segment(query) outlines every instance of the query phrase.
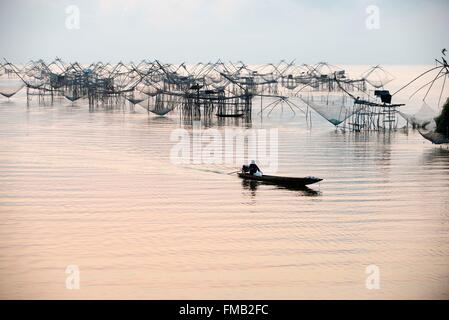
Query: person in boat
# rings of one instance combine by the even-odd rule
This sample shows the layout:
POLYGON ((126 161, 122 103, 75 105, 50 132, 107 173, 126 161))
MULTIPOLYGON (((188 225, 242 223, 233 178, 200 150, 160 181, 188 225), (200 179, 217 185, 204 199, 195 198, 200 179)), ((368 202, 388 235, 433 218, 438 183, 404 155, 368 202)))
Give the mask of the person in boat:
POLYGON ((263 174, 259 167, 257 165, 254 160, 252 160, 249 166, 245 165, 242 167, 242 171, 246 173, 248 173, 255 176, 262 176, 263 174))

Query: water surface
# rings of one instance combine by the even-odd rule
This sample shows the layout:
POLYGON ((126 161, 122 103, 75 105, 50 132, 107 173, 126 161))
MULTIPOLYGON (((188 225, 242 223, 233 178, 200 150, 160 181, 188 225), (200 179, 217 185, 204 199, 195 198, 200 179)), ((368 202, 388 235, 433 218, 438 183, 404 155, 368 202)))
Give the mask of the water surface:
MULTIPOLYGON (((83 101, 73 105, 66 101, 44 106, 32 102, 28 108, 22 96, 0 100, 0 298, 135 298, 139 299, 188 298, 218 299, 385 298, 449 298, 449 149, 431 145, 413 130, 400 130, 390 133, 342 133, 315 116, 312 128, 308 127, 303 116, 274 113, 271 118, 259 119, 255 114, 252 126, 256 128, 279 128, 279 174, 297 176, 315 175, 326 179, 310 191, 290 190, 268 185, 251 185, 228 173, 237 168, 227 165, 177 165, 170 161, 170 134, 177 128, 193 129, 174 115, 165 118, 149 116, 142 110, 108 110, 100 108, 91 113, 83 101), (80 266, 81 290, 66 290, 66 265, 80 266), (380 270, 380 290, 366 290, 366 268, 375 264, 380 270)), ((231 121, 225 126, 212 126, 222 132, 226 128, 246 128, 240 123, 231 121)), ((416 74, 419 70, 396 67, 396 74, 416 74)))

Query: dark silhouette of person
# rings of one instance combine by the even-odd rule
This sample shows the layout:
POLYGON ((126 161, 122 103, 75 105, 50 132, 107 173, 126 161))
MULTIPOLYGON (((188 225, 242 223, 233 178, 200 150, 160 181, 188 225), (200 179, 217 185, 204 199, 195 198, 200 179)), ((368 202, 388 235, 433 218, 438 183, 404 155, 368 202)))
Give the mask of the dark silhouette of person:
POLYGON ((252 175, 258 175, 258 174, 262 175, 262 173, 260 169, 257 165, 254 160, 252 160, 249 166, 249 173, 252 175))

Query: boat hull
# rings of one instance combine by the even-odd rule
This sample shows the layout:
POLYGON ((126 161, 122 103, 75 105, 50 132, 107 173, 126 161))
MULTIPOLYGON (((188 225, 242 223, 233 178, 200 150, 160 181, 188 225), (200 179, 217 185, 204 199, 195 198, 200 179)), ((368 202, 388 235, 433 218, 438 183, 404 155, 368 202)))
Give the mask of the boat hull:
POLYGON ((249 180, 258 181, 266 183, 282 185, 293 186, 304 186, 313 184, 322 181, 323 179, 312 177, 297 178, 295 177, 286 177, 266 175, 259 176, 255 176, 250 174, 244 173, 238 173, 240 178, 249 180))

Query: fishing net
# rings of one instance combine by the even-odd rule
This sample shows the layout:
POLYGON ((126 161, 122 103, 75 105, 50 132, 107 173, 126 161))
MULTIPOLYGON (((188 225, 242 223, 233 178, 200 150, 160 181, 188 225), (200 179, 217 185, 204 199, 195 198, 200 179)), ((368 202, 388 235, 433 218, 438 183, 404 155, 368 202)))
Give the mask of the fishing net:
POLYGON ((25 85, 22 80, 18 79, 0 78, 0 94, 8 98, 12 97, 14 95, 24 87, 25 85))
POLYGON ((153 97, 156 96, 159 92, 160 94, 160 90, 156 88, 149 86, 147 86, 142 92, 148 96, 151 97, 153 97))
POLYGON ((211 86, 212 88, 217 89, 222 89, 227 86, 228 86, 230 82, 228 80, 224 79, 222 79, 222 81, 218 83, 213 83, 211 86))
POLYGON ((433 131, 423 132, 418 129, 419 133, 426 139, 430 141, 434 144, 448 144, 449 142, 449 138, 446 136, 440 133, 433 131))
POLYGON ((218 84, 222 82, 223 80, 222 76, 219 74, 212 74, 205 77, 207 81, 206 83, 210 84, 213 83, 218 84))
POLYGON ((361 109, 362 106, 354 105, 354 101, 350 96, 343 94, 338 94, 332 93, 328 95, 316 95, 310 94, 305 96, 301 94, 300 99, 311 108, 320 115, 332 124, 338 126, 355 113, 361 109))
POLYGON ((73 102, 78 100, 83 97, 83 95, 80 90, 77 89, 79 88, 66 88, 68 89, 64 90, 64 97, 70 101, 73 102))
POLYGON ((149 97, 153 97, 162 92, 161 88, 163 87, 163 82, 154 82, 149 79, 150 78, 145 78, 142 83, 138 85, 139 91, 140 91, 149 97))
POLYGON ((312 73, 321 76, 333 77, 334 74, 343 70, 339 67, 323 62, 321 62, 312 67, 310 67, 312 73))
POLYGON ((27 85, 31 88, 37 89, 42 87, 43 86, 48 82, 47 79, 29 79, 31 80, 27 82, 27 85))
POLYGON ((178 106, 181 101, 181 97, 168 97, 162 94, 163 95, 157 95, 155 99, 156 101, 155 102, 149 101, 153 99, 148 99, 144 101, 139 103, 140 106, 144 108, 148 111, 153 113, 159 116, 163 116, 167 114, 173 110, 178 106))
POLYGON ((133 91, 133 92, 126 95, 125 96, 126 100, 128 100, 132 105, 138 104, 143 102, 149 98, 150 97, 143 92, 137 91, 133 91))
POLYGON ((153 108, 149 109, 149 111, 157 115, 162 116, 166 115, 167 114, 172 111, 175 107, 175 106, 168 107, 160 106, 156 106, 153 108))
POLYGON ((399 114, 413 125, 415 125, 421 127, 427 126, 429 124, 434 122, 435 117, 437 117, 438 113, 426 103, 424 102, 421 107, 416 113, 412 114, 399 111, 399 114))
POLYGON ((45 72, 41 70, 37 69, 37 67, 32 67, 34 68, 30 68, 27 70, 22 70, 22 76, 21 76, 23 81, 28 87, 33 88, 39 88, 49 81, 48 73, 45 72))
POLYGON ((362 73, 361 78, 366 80, 369 84, 376 88, 380 88, 383 87, 395 79, 395 77, 380 66, 374 66, 362 73))

